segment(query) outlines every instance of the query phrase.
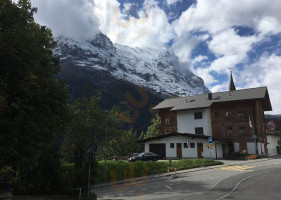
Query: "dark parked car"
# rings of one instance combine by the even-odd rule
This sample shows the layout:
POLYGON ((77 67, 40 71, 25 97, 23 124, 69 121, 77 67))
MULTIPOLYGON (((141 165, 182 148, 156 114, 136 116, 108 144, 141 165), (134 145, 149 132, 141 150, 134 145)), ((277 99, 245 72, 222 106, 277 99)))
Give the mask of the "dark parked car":
POLYGON ((149 161, 157 161, 158 159, 158 155, 151 152, 143 152, 135 156, 130 157, 128 160, 129 162, 138 161, 136 160, 149 161))

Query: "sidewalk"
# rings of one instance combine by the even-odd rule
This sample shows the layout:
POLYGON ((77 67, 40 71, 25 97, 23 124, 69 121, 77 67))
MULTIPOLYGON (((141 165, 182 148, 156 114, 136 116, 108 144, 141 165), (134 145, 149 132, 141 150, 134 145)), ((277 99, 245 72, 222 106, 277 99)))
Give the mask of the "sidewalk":
MULTIPOLYGON (((273 156, 271 157, 259 159, 247 160, 217 160, 222 162, 225 163, 221 165, 209 166, 205 166, 196 168, 188 169, 177 171, 177 174, 181 174, 193 172, 197 171, 201 171, 206 170, 220 168, 223 166, 243 165, 250 163, 260 162, 273 159, 281 158, 280 156, 273 156)), ((141 177, 134 178, 117 181, 106 183, 97 184, 93 186, 93 188, 97 188, 104 187, 112 185, 128 183, 138 181, 156 178, 161 177, 170 176, 170 174, 168 173, 160 173, 162 174, 158 174, 141 177)))

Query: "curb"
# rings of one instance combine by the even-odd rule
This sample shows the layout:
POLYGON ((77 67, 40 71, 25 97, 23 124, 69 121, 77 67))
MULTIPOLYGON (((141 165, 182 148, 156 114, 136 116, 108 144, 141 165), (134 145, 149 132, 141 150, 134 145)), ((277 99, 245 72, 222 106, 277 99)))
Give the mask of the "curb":
MULTIPOLYGON (((236 163, 226 164, 211 166, 206 166, 195 168, 188 169, 177 171, 177 174, 181 174, 193 172, 219 168, 223 166, 234 166, 239 164, 240 165, 245 165, 245 164, 258 162, 270 160, 275 158, 261 158, 263 159, 247 160, 245 162, 241 161, 239 161, 236 163)), ((128 179, 117 181, 105 183, 97 184, 92 187, 92 188, 96 188, 107 187, 113 185, 123 184, 127 183, 134 182, 151 179, 161 177, 173 176, 169 173, 162 173, 160 174, 151 175, 147 176, 139 177, 128 179)), ((221 162, 223 162, 222 160, 221 162)))

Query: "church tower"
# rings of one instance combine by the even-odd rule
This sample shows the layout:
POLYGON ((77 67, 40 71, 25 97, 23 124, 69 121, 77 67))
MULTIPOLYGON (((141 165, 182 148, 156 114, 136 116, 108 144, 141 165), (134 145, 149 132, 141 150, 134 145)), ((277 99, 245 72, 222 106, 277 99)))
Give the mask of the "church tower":
POLYGON ((236 88, 233 80, 232 74, 232 72, 231 70, 230 78, 229 87, 229 91, 233 91, 237 89, 236 88))

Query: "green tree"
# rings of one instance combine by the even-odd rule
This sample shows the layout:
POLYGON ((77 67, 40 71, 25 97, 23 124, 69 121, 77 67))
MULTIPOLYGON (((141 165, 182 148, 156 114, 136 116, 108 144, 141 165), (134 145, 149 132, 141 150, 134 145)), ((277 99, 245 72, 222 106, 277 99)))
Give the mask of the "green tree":
MULTIPOLYGON (((131 129, 127 130, 123 130, 117 132, 119 133, 117 134, 112 138, 108 141, 108 151, 107 151, 109 160, 110 159, 112 159, 124 156, 129 156, 133 153, 136 153, 140 151, 140 144, 138 144, 137 139, 137 133, 135 132, 131 129)), ((106 144, 104 142, 99 145, 99 146, 97 154, 98 155, 98 159, 100 160, 104 159, 104 153, 103 148, 106 144)))
POLYGON ((97 96, 92 96, 89 100, 85 97, 78 99, 73 103, 72 108, 72 117, 63 145, 63 151, 64 159, 69 162, 73 162, 75 164, 73 177, 73 181, 74 187, 81 186, 85 186, 87 183, 87 179, 89 163, 89 154, 90 156, 90 162, 93 162, 93 149, 94 145, 97 140, 99 133, 103 132, 104 124, 106 118, 105 113, 99 106, 100 99, 100 94, 95 95, 97 96))
POLYGON ((151 119, 151 123, 152 123, 148 128, 147 132, 146 133, 143 137, 143 139, 145 139, 158 136, 162 133, 160 131, 161 123, 161 119, 159 115, 157 114, 151 119))
POLYGON ((0 159, 0 168, 6 165, 12 166, 20 177, 22 190, 35 189, 51 189, 58 182, 57 178, 59 173, 59 150, 54 144, 55 139, 64 132, 68 117, 68 107, 69 97, 65 85, 57 80, 54 76, 60 71, 59 60, 53 56, 52 51, 56 44, 53 39, 51 31, 44 26, 41 26, 35 22, 33 16, 36 11, 31 5, 30 0, 19 0, 18 3, 14 3, 10 0, 0 0, 0 58, 1 62, 0 73, 0 150, 1 154, 0 159))

